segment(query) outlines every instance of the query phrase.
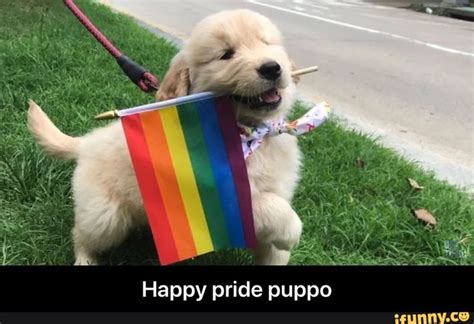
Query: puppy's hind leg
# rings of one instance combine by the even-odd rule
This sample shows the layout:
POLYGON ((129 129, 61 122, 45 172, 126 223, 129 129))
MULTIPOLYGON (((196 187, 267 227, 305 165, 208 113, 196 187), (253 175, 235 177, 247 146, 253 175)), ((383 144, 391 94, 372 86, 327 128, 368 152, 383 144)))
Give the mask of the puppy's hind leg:
POLYGON ((126 237, 132 227, 132 223, 130 217, 127 213, 126 209, 122 208, 118 205, 110 202, 103 202, 102 208, 93 209, 89 208, 85 209, 76 208, 75 223, 73 231, 74 248, 76 260, 74 265, 93 265, 98 264, 97 255, 121 243, 126 237))

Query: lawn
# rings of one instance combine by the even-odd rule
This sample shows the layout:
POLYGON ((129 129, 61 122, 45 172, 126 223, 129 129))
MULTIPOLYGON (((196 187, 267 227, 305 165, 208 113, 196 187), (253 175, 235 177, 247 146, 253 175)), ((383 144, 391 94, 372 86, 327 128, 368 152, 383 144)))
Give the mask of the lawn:
MULTIPOLYGON (((141 92, 121 74, 117 65, 66 9, 59 0, 0 0, 0 132, 0 263, 5 265, 18 264, 71 264, 74 259, 70 232, 73 224, 73 205, 70 182, 74 164, 46 157, 37 147, 27 131, 25 124, 28 98, 35 99, 65 133, 79 135, 104 123, 93 121, 94 114, 116 107, 126 107, 151 102, 153 98, 141 92)), ((305 157, 302 178, 293 204, 304 223, 304 233, 300 244, 291 257, 291 264, 474 264, 472 240, 474 229, 472 197, 422 171, 415 163, 406 161, 368 136, 346 129, 337 120, 332 120, 312 133, 299 139, 305 157), (411 209, 426 208, 437 218, 437 227, 431 228, 414 218, 411 209), (407 177, 415 179, 424 189, 415 191, 407 182, 407 177)), ((138 26, 129 18, 115 14, 105 7, 85 1, 77 1, 80 5, 119 48, 154 72, 161 78, 176 49, 170 44, 138 26)), ((134 232, 124 244, 103 256, 104 264, 157 264, 150 231, 142 229, 134 232)), ((185 264, 247 264, 251 262, 250 253, 239 250, 229 250, 210 254, 185 262, 185 264)), ((303 111, 301 104, 296 110, 303 111)))

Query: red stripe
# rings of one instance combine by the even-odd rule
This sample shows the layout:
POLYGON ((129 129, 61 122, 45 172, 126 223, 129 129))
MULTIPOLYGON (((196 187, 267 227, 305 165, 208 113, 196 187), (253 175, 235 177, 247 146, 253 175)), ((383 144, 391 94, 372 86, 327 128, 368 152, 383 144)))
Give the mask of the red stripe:
POLYGON ((245 238, 247 247, 252 248, 256 248, 256 240, 252 210, 251 194, 249 180, 241 143, 239 130, 233 114, 232 105, 228 97, 219 97, 215 99, 218 108, 216 109, 229 161, 231 168, 239 202, 245 238))
POLYGON ((153 236, 157 248, 160 252, 159 256, 161 264, 168 264, 174 262, 179 259, 173 236, 164 205, 163 200, 155 175, 142 125, 140 119, 140 114, 126 116, 121 119, 136 176, 153 236))

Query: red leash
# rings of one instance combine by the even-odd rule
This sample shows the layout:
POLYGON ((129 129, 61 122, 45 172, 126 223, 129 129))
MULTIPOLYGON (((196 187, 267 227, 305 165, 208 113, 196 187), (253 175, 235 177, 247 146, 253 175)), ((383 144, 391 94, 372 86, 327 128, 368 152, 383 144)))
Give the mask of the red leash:
POLYGON ((116 60, 119 65, 132 82, 134 82, 143 92, 152 92, 158 90, 158 80, 151 72, 147 71, 142 67, 122 53, 109 41, 87 17, 72 0, 64 0, 65 4, 82 24, 102 45, 116 60))

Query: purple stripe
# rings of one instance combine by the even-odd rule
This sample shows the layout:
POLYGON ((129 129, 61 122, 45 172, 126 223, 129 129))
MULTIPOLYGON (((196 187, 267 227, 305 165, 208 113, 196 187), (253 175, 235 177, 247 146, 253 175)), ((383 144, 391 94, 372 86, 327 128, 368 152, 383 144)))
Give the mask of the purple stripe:
POLYGON ((240 138, 240 133, 234 115, 232 104, 228 97, 219 97, 215 99, 217 107, 217 113, 229 161, 231 168, 240 206, 241 216, 243 224, 244 235, 247 247, 252 248, 256 248, 256 241, 252 209, 251 194, 247 171, 240 138))

